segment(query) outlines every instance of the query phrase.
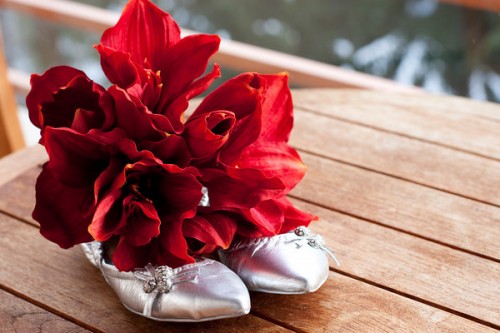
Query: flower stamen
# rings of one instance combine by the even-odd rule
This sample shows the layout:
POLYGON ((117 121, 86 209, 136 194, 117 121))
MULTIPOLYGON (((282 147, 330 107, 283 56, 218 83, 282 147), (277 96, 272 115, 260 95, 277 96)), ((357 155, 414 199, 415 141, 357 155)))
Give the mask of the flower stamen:
POLYGON ((141 199, 150 203, 152 203, 152 200, 148 198, 143 194, 140 192, 139 185, 135 183, 133 184, 129 184, 128 188, 129 188, 132 193, 137 197, 135 198, 141 199))

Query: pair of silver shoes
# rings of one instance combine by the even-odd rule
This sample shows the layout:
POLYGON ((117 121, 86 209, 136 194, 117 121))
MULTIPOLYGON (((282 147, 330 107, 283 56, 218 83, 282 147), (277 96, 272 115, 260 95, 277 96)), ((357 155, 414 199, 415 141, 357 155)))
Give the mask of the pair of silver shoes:
POLYGON ((250 313, 250 300, 248 290, 282 294, 298 294, 316 291, 326 281, 329 273, 328 254, 338 263, 332 252, 325 247, 323 238, 319 235, 313 234, 307 227, 300 227, 291 232, 274 236, 251 239, 235 243, 227 250, 218 252, 221 262, 201 257, 196 263, 185 265, 175 269, 165 266, 154 267, 150 263, 144 269, 138 269, 134 272, 119 272, 113 264, 106 262, 101 243, 95 242, 82 244, 83 251, 91 263, 100 269, 106 281, 114 290, 125 307, 132 312, 154 320, 169 321, 198 322, 239 316, 250 313))

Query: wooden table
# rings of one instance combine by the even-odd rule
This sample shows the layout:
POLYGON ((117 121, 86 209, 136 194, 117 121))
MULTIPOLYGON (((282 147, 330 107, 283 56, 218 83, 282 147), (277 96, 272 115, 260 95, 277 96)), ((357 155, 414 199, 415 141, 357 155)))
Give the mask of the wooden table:
POLYGON ((292 200, 300 207, 320 216, 322 220, 311 227, 323 234, 342 262, 338 269, 332 262, 330 278, 318 292, 306 295, 289 296, 252 293, 252 313, 243 317, 200 324, 157 323, 132 314, 124 309, 99 272, 86 261, 78 247, 65 251, 41 237, 30 215, 34 204, 34 182, 46 154, 35 146, 0 161, 0 332, 78 332, 82 331, 111 332, 203 331, 208 332, 278 332, 290 330, 300 332, 432 332, 488 332, 500 329, 500 106, 458 98, 423 95, 393 95, 386 93, 349 90, 295 90, 296 120, 291 142, 300 152, 309 169, 306 177, 292 193, 292 200))

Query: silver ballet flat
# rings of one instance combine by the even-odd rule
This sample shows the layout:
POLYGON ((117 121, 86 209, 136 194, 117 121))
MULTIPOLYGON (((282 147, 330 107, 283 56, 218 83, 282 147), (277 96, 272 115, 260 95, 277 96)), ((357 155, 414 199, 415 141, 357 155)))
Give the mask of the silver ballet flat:
POLYGON ((173 269, 167 266, 154 267, 150 263, 144 268, 138 269, 134 272, 119 272, 114 265, 104 261, 102 244, 97 242, 81 244, 86 256, 93 265, 100 269, 106 281, 114 290, 125 307, 132 312, 154 320, 163 321, 186 322, 198 322, 239 316, 248 314, 250 310, 250 300, 248 291, 243 283, 237 275, 219 262, 208 259, 200 259, 200 261, 173 269))
POLYGON ((315 234, 309 229, 305 227, 299 227, 294 230, 284 234, 268 237, 249 239, 235 243, 228 250, 219 250, 219 255, 221 262, 234 271, 243 281, 249 290, 280 294, 299 294, 313 292, 320 288, 329 276, 329 267, 327 255, 331 256, 338 265, 335 255, 325 246, 324 239, 319 235, 315 234))

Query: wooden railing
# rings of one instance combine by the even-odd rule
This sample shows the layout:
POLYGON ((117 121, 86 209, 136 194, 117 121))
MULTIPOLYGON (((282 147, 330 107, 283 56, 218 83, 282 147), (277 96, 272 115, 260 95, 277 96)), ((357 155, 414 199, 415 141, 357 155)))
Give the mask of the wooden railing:
POLYGON ((0 28, 0 157, 14 151, 21 149, 24 145, 24 140, 17 114, 17 108, 15 96, 12 90, 11 84, 8 80, 7 76, 1 74, 7 72, 7 65, 5 57, 2 51, 3 47, 3 41, 0 28))
MULTIPOLYGON (((290 82, 303 87, 343 87, 380 90, 399 92, 421 92, 419 88, 401 85, 390 80, 344 69, 320 62, 230 40, 222 40, 219 52, 215 55, 213 60, 223 66, 238 71, 254 71, 268 73, 287 71, 290 76, 290 82)), ((57 0, 0 0, 0 7, 8 8, 27 13, 54 22, 81 29, 100 32, 113 25, 118 19, 119 13, 71 1, 57 0)), ((29 75, 13 69, 8 69, 5 60, 0 43, 0 156, 20 148, 24 145, 16 114, 16 105, 10 85, 19 93, 26 94, 29 90, 29 75)), ((439 0, 441 1, 500 12, 500 0, 439 0)), ((183 30, 184 35, 192 34, 192 31, 183 30)))
MULTIPOLYGON (((230 40, 223 40, 218 53, 214 56, 213 60, 222 66, 239 71, 254 71, 270 73, 285 71, 289 72, 291 82, 300 86, 315 87, 347 87, 399 91, 417 91, 416 88, 402 85, 389 80, 365 74, 347 70, 323 63, 230 40)), ((82 29, 100 32, 115 24, 119 17, 119 13, 75 2, 58 0, 0 0, 0 6, 13 9, 27 13, 58 23, 82 29)), ((13 72, 10 76, 13 80, 14 87, 21 92, 25 92, 27 85, 20 72, 13 72)), ((195 32, 183 29, 183 34, 187 35, 195 32)))
POLYGON ((490 11, 495 12, 500 12, 500 1, 498 0, 439 0, 440 2, 452 4, 470 8, 490 11))

